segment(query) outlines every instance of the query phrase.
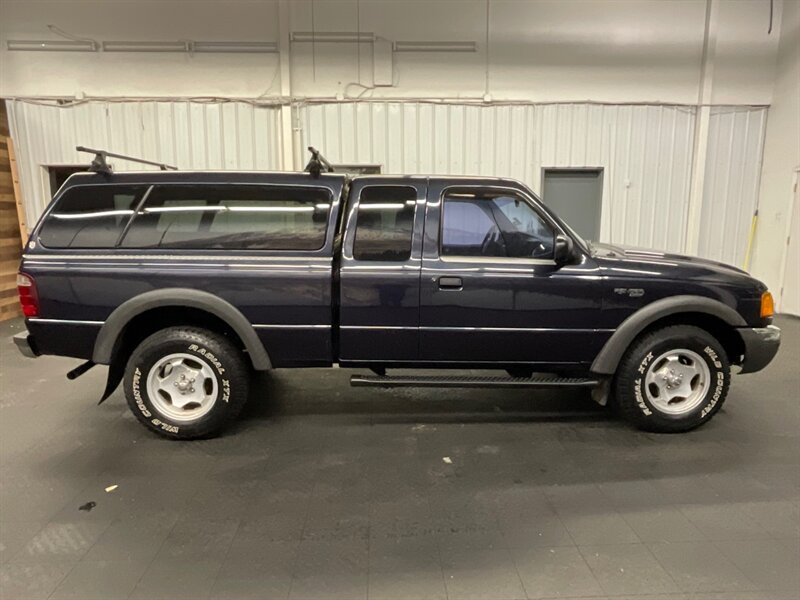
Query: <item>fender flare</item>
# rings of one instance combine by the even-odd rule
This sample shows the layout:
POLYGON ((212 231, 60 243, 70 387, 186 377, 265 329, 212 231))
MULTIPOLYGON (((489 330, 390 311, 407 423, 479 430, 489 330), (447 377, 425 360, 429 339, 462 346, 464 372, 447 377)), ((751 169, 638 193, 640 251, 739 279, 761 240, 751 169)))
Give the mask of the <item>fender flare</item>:
POLYGON ((624 353, 633 341, 647 326, 664 317, 675 314, 686 313, 698 313, 705 314, 718 318, 732 327, 743 327, 748 326, 743 317, 732 308, 720 301, 700 296, 683 295, 665 298, 655 301, 643 307, 625 319, 606 343, 593 362, 591 368, 592 372, 605 375, 613 375, 624 353))
POLYGON ((155 308, 176 307, 185 307, 201 309, 219 318, 229 325, 243 342, 255 370, 268 370, 273 367, 270 358, 252 325, 240 311, 228 302, 213 294, 199 290, 183 288, 167 288, 146 292, 132 298, 123 303, 112 312, 99 331, 94 347, 92 361, 99 364, 110 364, 113 358, 114 350, 120 335, 131 320, 138 315, 155 308))

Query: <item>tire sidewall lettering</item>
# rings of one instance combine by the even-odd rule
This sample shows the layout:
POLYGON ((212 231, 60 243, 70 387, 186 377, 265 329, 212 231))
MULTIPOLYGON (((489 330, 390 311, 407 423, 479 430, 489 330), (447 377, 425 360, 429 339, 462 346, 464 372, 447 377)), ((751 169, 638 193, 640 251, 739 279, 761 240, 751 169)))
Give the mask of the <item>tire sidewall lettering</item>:
POLYGON ((226 403, 228 403, 230 398, 231 389, 230 382, 228 379, 221 380, 222 386, 222 395, 221 400, 226 403))
POLYGON ((142 374, 140 369, 136 366, 132 379, 132 391, 135 403, 137 407, 146 418, 150 418, 153 414, 148 410, 141 393, 141 380, 142 374))
POLYGON ((141 381, 142 373, 140 368, 136 367, 133 374, 131 385, 135 403, 137 407, 144 416, 149 419, 153 426, 159 428, 168 433, 177 434, 181 431, 179 427, 165 422, 154 416, 147 406, 141 393, 141 381))
POLYGON ((220 376, 226 371, 222 364, 211 351, 197 344, 189 344, 188 350, 197 354, 205 358, 207 362, 211 364, 217 371, 220 376))
POLYGON ((722 396, 724 390, 725 380, 724 372, 717 370, 716 373, 716 383, 714 391, 711 395, 711 400, 703 408, 700 415, 703 418, 712 411, 722 396))
MULTIPOLYGON (((644 377, 639 377, 634 380, 634 394, 637 405, 643 414, 650 417, 653 413, 644 398, 642 382, 644 377)), ((654 358, 654 354, 651 350, 645 356, 638 366, 637 371, 640 375, 644 376, 650 364, 654 358)))
POLYGON ((164 422, 157 418, 152 418, 151 422, 154 426, 159 428, 166 432, 175 434, 179 433, 180 427, 176 426, 164 422))
POLYGON ((216 369, 219 376, 218 378, 220 383, 221 393, 220 400, 226 403, 230 401, 231 388, 230 379, 221 377, 226 371, 222 363, 211 351, 204 347, 193 343, 188 346, 188 351, 192 352, 201 356, 216 369))
POLYGON ((717 354, 710 346, 706 346, 703 350, 704 353, 708 355, 711 360, 712 364, 718 369, 722 369, 722 364, 719 360, 719 358, 717 354))
MULTIPOLYGON (((703 404, 690 414, 698 414, 700 419, 705 419, 713 410, 725 393, 726 377, 722 363, 716 350, 706 344, 700 352, 703 356, 709 368, 713 385, 713 391, 707 392, 703 404)), ((650 350, 644 357, 637 367, 637 376, 633 381, 635 402, 642 414, 648 417, 670 418, 670 415, 659 412, 647 402, 644 387, 644 377, 654 358, 654 352, 660 352, 660 350, 650 350)))

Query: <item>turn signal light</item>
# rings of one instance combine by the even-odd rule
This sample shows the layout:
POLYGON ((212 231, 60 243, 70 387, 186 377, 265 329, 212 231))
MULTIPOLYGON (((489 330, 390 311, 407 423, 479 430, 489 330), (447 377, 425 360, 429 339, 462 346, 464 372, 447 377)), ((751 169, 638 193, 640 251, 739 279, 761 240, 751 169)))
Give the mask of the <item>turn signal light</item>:
POLYGON ((761 318, 768 318, 774 316, 774 302, 773 297, 769 291, 767 291, 762 294, 761 299, 761 303, 760 314, 761 318))
POLYGON ((22 273, 18 273, 17 278, 17 286, 20 303, 25 317, 36 317, 39 313, 39 302, 35 282, 31 276, 22 273))

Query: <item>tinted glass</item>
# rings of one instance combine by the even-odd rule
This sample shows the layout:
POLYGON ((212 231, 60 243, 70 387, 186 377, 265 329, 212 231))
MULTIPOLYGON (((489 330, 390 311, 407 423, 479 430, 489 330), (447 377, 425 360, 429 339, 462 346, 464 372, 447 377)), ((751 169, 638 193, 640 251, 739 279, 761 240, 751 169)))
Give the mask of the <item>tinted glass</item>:
POLYGON ((45 220, 39 235, 42 245, 53 248, 113 248, 148 186, 92 185, 71 187, 58 199, 52 210, 45 220))
POLYGON ((549 258, 553 256, 554 232, 538 213, 521 198, 511 195, 487 195, 470 192, 451 192, 445 195, 441 247, 442 256, 458 256, 528 258, 549 258))
POLYGON ((415 188, 398 186, 372 186, 363 189, 359 199, 354 245, 354 256, 355 260, 376 261, 404 261, 410 259, 413 230, 413 224, 417 193, 415 188))
POLYGON ((121 245, 130 248, 239 249, 272 250, 318 250, 324 243, 331 200, 329 191, 316 188, 246 185, 165 185, 156 186, 137 215, 121 245))

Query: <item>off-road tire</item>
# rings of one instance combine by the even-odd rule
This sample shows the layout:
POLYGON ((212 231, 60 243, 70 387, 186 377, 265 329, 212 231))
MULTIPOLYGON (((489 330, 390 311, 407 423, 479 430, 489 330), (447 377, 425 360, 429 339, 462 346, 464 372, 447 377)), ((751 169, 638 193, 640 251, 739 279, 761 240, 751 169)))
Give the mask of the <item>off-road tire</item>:
POLYGON ((689 431, 709 421, 722 407, 730 387, 730 365, 725 350, 715 338, 703 329, 686 325, 675 325, 649 332, 634 340, 620 362, 612 384, 612 401, 615 412, 631 423, 644 430, 654 432, 672 433, 689 431), (700 356, 708 367, 710 380, 704 395, 697 406, 685 414, 669 414, 661 410, 651 401, 645 388, 645 377, 652 362, 665 353, 677 349, 687 349, 700 356))
POLYGON ((127 364, 124 379, 124 388, 130 410, 144 426, 164 437, 183 440, 212 437, 220 432, 238 416, 248 397, 249 374, 243 353, 225 336, 204 329, 185 327, 171 327, 153 334, 140 343, 133 352, 127 364), (150 396, 147 383, 149 373, 159 361, 172 354, 187 355, 202 366, 216 381, 216 399, 207 413, 192 421, 178 421, 161 411, 150 396))

